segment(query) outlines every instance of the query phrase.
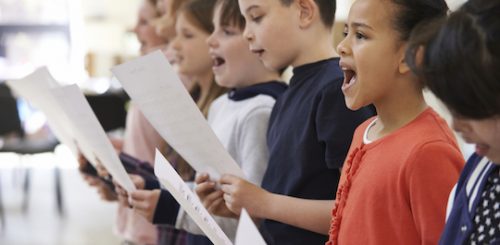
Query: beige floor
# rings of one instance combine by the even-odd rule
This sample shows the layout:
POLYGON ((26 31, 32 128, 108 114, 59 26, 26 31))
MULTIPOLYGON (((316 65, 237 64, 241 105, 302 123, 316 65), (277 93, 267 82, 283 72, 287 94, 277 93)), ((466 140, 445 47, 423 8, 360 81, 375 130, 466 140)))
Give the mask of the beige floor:
POLYGON ((22 166, 31 168, 31 193, 27 212, 23 213, 21 206, 23 195, 21 186, 22 172, 19 168, 21 164, 17 156, 4 153, 0 154, 0 171, 1 191, 5 213, 6 224, 0 231, 0 244, 5 245, 105 245, 120 244, 119 239, 113 235, 112 226, 115 216, 115 205, 111 203, 105 203, 101 201, 93 189, 87 186, 77 172, 76 165, 64 150, 55 155, 44 155, 32 157, 24 157, 22 166), (62 169, 63 197, 65 214, 62 218, 57 213, 55 200, 53 166, 55 161, 62 169))

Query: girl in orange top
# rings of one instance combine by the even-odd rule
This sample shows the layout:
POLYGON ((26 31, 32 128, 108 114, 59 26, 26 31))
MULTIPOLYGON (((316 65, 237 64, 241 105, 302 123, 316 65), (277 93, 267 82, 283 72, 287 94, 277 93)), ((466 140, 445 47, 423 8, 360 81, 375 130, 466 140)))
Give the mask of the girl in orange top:
POLYGON ((343 168, 331 224, 329 244, 436 244, 444 226, 447 197, 457 179, 463 164, 463 159, 452 133, 445 122, 434 110, 427 106, 422 93, 422 85, 417 77, 413 75, 405 62, 405 52, 410 32, 417 26, 432 19, 446 16, 447 7, 444 0, 357 0, 351 8, 345 32, 347 37, 338 45, 338 52, 341 57, 340 65, 346 78, 342 87, 347 106, 354 111, 372 103, 376 107, 378 116, 370 119, 357 128, 349 153, 343 168))

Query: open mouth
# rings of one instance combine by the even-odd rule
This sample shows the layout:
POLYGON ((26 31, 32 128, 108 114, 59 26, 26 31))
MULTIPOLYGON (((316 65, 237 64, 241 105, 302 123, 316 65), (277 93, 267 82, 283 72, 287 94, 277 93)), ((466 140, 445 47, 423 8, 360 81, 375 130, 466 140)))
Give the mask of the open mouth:
POLYGON ((216 68, 220 67, 225 64, 225 59, 222 58, 217 56, 214 56, 212 57, 213 61, 213 67, 216 68))
POLYGON ((347 68, 342 68, 342 69, 344 73, 344 81, 342 87, 344 90, 354 85, 357 79, 357 76, 355 71, 351 69, 347 68))
POLYGON ((265 51, 264 49, 253 49, 250 51, 256 54, 260 57, 262 57, 262 56, 265 51))

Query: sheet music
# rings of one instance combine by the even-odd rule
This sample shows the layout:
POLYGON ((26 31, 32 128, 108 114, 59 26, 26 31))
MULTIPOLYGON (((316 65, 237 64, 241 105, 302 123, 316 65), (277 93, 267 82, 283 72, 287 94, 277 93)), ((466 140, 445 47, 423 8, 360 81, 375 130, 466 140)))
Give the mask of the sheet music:
POLYGON ((64 113, 55 100, 50 94, 50 88, 59 86, 57 82, 52 77, 46 67, 43 67, 38 69, 31 74, 19 80, 7 81, 8 86, 16 93, 27 101, 33 106, 43 112, 46 116, 48 125, 52 130, 55 135, 63 144, 67 145, 74 154, 78 154, 78 149, 73 129, 64 113))
POLYGON ((242 209, 240 216, 240 220, 236 234, 235 245, 266 245, 265 241, 258 230, 253 221, 245 209, 242 209))
POLYGON ((160 152, 156 149, 155 162, 155 174, 159 180, 196 223, 209 239, 216 245, 230 245, 232 243, 202 204, 197 196, 190 189, 160 152))
POLYGON ((244 178, 244 173, 227 152, 212 130, 173 69, 160 50, 113 68, 112 71, 134 102, 140 109, 154 127, 167 142, 198 172, 207 172, 214 179, 219 179, 222 174, 229 173, 244 178))
POLYGON ((76 130, 77 138, 84 142, 86 146, 91 146, 92 156, 88 159, 102 164, 118 183, 129 192, 135 190, 135 186, 129 177, 120 161, 116 152, 105 132, 84 96, 82 92, 77 85, 69 85, 62 87, 54 88, 50 91, 52 95, 58 102, 64 112, 76 130))

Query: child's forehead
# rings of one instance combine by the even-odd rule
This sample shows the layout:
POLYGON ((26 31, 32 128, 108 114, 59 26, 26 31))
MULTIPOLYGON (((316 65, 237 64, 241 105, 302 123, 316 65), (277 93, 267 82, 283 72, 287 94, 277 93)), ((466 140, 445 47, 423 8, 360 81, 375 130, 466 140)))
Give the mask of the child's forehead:
POLYGON ((238 0, 239 2, 240 8, 243 13, 247 12, 252 9, 259 9, 263 8, 266 9, 281 8, 285 8, 290 4, 286 4, 286 2, 292 2, 296 0, 243 0, 238 0))

